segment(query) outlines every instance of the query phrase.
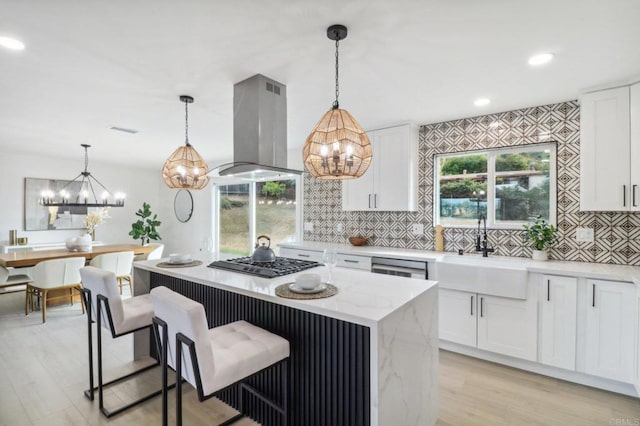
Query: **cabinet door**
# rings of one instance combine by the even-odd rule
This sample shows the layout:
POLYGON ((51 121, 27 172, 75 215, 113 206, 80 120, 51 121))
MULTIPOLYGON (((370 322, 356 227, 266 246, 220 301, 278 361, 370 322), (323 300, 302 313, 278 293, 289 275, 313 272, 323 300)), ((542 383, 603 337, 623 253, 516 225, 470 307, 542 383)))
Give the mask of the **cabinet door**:
POLYGON ((580 209, 594 211, 628 211, 631 205, 630 168, 630 139, 629 86, 586 94, 581 99, 580 146, 580 209))
POLYGON ((417 151, 416 139, 412 133, 412 127, 407 125, 379 130, 375 132, 375 139, 377 168, 374 177, 374 186, 375 190, 374 205, 377 210, 392 211, 417 210, 417 171, 416 167, 417 151))
POLYGON ((475 347, 477 342, 476 337, 477 295, 472 293, 443 289, 439 288, 439 335, 440 339, 475 347))
POLYGON ((563 277, 546 275, 542 277, 540 292, 540 363, 571 370, 575 370, 576 354, 576 339, 577 323, 576 319, 577 303, 577 279, 572 277, 563 277))
POLYGON ((640 170, 637 166, 640 162, 640 82, 630 87, 630 127, 631 131, 630 140, 630 148, 631 152, 630 156, 631 172, 631 205, 630 210, 635 211, 640 211, 640 170))
POLYGON ((479 306, 477 347, 486 350, 532 361, 536 361, 537 355, 537 318, 535 301, 503 298, 479 294, 479 306))
POLYGON ((586 316, 585 373, 629 383, 633 383, 634 373, 635 336, 634 334, 636 318, 635 309, 636 289, 633 284, 627 283, 596 280, 587 280, 588 306, 581 307, 587 310, 586 316))
POLYGON ((365 174, 358 179, 342 180, 342 209, 345 211, 353 211, 374 210, 374 181, 375 167, 377 160, 377 156, 374 144, 373 156, 373 160, 365 174))

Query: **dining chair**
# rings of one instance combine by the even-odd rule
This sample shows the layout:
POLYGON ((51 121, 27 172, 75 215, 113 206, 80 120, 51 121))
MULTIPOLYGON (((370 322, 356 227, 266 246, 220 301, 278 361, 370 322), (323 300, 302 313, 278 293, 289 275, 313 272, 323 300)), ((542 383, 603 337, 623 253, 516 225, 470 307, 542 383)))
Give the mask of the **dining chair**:
POLYGON ((287 426, 287 407, 288 361, 290 353, 290 345, 286 339, 244 321, 238 321, 209 329, 203 305, 165 287, 156 287, 150 292, 154 310, 153 329, 163 368, 163 392, 162 411, 163 425, 167 425, 168 401, 167 373, 169 368, 176 370, 176 424, 182 426, 182 380, 184 379, 197 390, 199 401, 207 400, 236 385, 240 385, 239 414, 221 424, 226 425, 244 417, 242 392, 246 390, 282 415, 283 425, 287 426), (281 369, 282 402, 279 406, 271 399, 244 381, 254 375, 279 363, 281 369))
POLYGON ((156 260, 162 258, 164 248, 164 244, 158 243, 151 243, 148 245, 154 249, 148 253, 137 255, 134 257, 134 261, 151 260, 156 260))
POLYGON ((3 266, 0 266, 0 294, 7 293, 13 291, 19 291, 15 290, 6 291, 4 290, 12 287, 19 286, 23 286, 32 281, 31 277, 27 274, 12 274, 8 269, 3 266))
POLYGON ((98 255, 90 261, 90 265, 95 267, 113 272, 116 276, 120 291, 121 295, 123 284, 126 280, 126 283, 130 289, 130 294, 133 294, 131 273, 134 255, 134 252, 115 252, 98 255))
MULTIPOLYGON (((85 257, 71 257, 69 258, 57 259, 40 262, 33 267, 31 275, 32 281, 27 284, 25 302, 25 315, 28 315, 29 309, 34 310, 34 298, 40 300, 42 315, 42 322, 46 323, 46 310, 48 301, 63 298, 69 298, 70 303, 73 307, 73 289, 81 290, 81 279, 79 271, 84 265, 85 261, 85 257), (50 292, 56 290, 68 290, 68 294, 66 294, 50 297, 50 292)), ((84 304, 82 304, 82 312, 84 315, 85 309, 84 304)))
POLYGON ((162 388, 121 407, 111 410, 104 408, 104 390, 107 386, 124 381, 138 374, 160 365, 159 361, 130 373, 105 383, 103 376, 102 328, 108 330, 114 339, 137 331, 150 328, 152 324, 153 308, 149 294, 123 299, 119 291, 116 276, 114 272, 91 266, 80 268, 83 286, 82 292, 84 302, 87 307, 88 350, 89 364, 89 389, 84 392, 85 396, 90 400, 94 400, 94 391, 98 390, 100 411, 108 418, 162 393, 162 388), (98 386, 94 388, 93 345, 93 338, 92 325, 96 321, 97 337, 98 386))

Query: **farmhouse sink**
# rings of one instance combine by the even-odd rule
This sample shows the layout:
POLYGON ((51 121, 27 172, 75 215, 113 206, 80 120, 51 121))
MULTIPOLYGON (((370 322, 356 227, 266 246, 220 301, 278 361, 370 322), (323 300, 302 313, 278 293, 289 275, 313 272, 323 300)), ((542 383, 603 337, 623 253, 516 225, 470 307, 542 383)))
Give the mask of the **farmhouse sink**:
POLYGON ((527 272, 525 264, 516 260, 508 259, 486 258, 470 255, 472 256, 446 256, 441 260, 435 263, 435 277, 438 281, 441 288, 465 291, 518 299, 526 299, 527 293, 527 272))

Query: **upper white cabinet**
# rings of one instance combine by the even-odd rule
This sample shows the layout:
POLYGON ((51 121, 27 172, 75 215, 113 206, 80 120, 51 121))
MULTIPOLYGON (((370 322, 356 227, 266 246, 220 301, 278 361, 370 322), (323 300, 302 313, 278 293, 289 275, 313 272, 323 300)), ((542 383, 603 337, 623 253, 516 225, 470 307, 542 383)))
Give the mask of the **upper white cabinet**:
POLYGON ((543 275, 541 279, 539 295, 540 293, 540 356, 539 361, 544 364, 571 370, 576 368, 576 341, 577 319, 577 278, 548 275, 543 275))
POLYGON ((640 211, 640 172, 636 166, 640 160, 640 84, 587 93, 581 97, 580 142, 580 209, 584 211, 640 211))
POLYGON ((636 290, 633 284, 598 280, 587 280, 587 291, 588 297, 586 305, 580 308, 586 310, 585 347, 585 373, 629 383, 634 383, 635 330, 636 316, 635 312, 636 296, 636 290))
POLYGON ((358 179, 342 181, 342 208, 346 211, 361 211, 366 210, 389 211, 412 211, 417 210, 418 151, 417 144, 417 130, 412 126, 408 124, 400 126, 392 127, 366 132, 372 144, 373 152, 372 162, 366 173, 358 179))

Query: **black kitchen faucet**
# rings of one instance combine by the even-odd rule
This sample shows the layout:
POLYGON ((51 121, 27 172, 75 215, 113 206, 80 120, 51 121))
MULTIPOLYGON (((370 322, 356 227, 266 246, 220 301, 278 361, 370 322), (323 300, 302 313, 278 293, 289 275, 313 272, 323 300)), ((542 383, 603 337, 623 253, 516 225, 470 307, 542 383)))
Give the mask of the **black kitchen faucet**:
POLYGON ((494 252, 496 249, 487 247, 488 245, 487 233, 486 222, 486 217, 483 215, 479 215, 478 220, 478 228, 476 240, 476 251, 482 251, 484 257, 488 257, 488 252, 494 252), (484 222, 484 226, 483 233, 481 239, 481 222, 484 222))

